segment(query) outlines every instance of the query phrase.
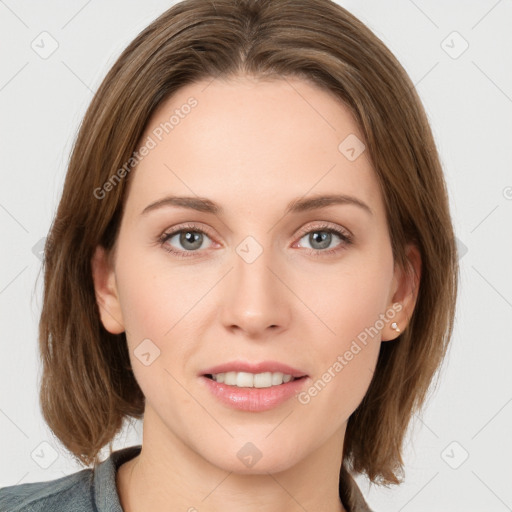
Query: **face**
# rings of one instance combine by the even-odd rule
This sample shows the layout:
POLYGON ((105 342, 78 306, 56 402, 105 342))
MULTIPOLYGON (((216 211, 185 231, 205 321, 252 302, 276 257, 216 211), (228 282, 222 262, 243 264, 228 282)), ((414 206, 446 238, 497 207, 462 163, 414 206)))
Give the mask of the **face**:
MULTIPOLYGON (((307 459, 334 440, 342 441, 348 418, 363 399, 372 378, 381 342, 399 336, 389 325, 396 321, 402 329, 408 319, 408 287, 402 273, 394 266, 383 200, 374 171, 362 147, 363 137, 348 109, 330 94, 301 79, 266 81, 242 77, 230 81, 210 80, 185 86, 158 108, 140 141, 149 148, 132 174, 112 267, 108 267, 100 247, 93 261, 95 283, 103 326, 112 333, 126 332, 134 374, 146 398, 144 430, 160 447, 179 444, 208 462, 231 472, 279 472, 307 459), (306 377, 284 384, 250 390, 235 388, 230 400, 222 390, 231 389, 204 376, 213 367, 234 361, 252 363, 273 361, 287 365, 306 377), (147 207, 170 196, 208 199, 198 210, 183 201, 147 207), (254 469, 241 462, 240 452, 261 455, 254 469), (306 202, 323 196, 347 196, 345 201, 306 202)), ((253 373, 265 373, 266 365, 253 373)))

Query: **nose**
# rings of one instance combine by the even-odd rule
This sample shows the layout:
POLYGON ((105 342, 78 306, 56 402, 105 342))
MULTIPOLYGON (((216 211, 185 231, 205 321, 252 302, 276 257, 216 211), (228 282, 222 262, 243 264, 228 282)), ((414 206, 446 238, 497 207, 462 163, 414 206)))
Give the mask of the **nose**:
POLYGON ((265 250, 253 261, 245 258, 234 251, 233 268, 227 277, 224 289, 222 290, 221 313, 221 321, 228 330, 235 331, 240 331, 251 337, 259 337, 264 336, 270 331, 275 331, 287 329, 290 319, 290 299, 292 295, 284 283, 286 282, 283 265, 279 265, 275 258, 271 259, 270 250, 265 250))

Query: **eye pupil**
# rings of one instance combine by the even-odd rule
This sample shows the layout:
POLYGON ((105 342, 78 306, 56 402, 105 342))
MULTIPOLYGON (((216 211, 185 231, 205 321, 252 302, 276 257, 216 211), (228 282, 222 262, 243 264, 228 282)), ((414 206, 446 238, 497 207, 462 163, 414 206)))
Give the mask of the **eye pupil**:
POLYGON ((313 242, 312 245, 315 249, 323 249, 329 246, 331 241, 332 235, 333 234, 325 231, 317 231, 310 234, 310 243, 313 242), (314 247, 313 243, 317 243, 318 241, 318 237, 320 240, 320 247, 314 247), (319 236, 316 235, 321 235, 319 236))
POLYGON ((188 250, 191 250, 200 248, 202 244, 202 234, 197 232, 187 231, 183 231, 180 236, 180 244, 185 248, 187 248, 187 243, 191 243, 194 247, 188 247, 188 250))

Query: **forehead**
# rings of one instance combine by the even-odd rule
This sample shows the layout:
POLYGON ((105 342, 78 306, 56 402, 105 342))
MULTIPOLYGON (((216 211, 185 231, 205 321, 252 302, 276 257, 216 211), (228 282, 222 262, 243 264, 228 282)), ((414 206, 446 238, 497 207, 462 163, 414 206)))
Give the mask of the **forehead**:
POLYGON ((235 211, 252 206, 253 211, 264 200, 267 204, 275 200, 281 206, 291 200, 308 194, 329 193, 351 194, 377 207, 382 206, 378 184, 365 150, 356 159, 347 157, 347 144, 359 152, 364 148, 363 136, 349 108, 327 91, 299 78, 264 80, 246 77, 238 77, 230 80, 209 79, 184 86, 159 106, 150 119, 140 143, 151 148, 140 161, 130 178, 133 182, 128 199, 129 209, 135 208, 140 212, 147 204, 168 194, 209 197, 235 211))

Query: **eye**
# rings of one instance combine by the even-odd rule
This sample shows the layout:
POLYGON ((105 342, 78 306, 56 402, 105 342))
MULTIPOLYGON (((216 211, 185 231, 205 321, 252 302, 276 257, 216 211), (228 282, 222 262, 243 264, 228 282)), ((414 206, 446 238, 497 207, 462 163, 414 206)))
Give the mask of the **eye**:
POLYGON ((341 250, 346 246, 352 244, 353 240, 351 234, 338 228, 334 228, 327 224, 323 224, 307 231, 303 232, 300 240, 305 239, 312 247, 306 247, 308 253, 316 256, 333 254, 341 250), (326 250, 337 237, 342 242, 332 249, 326 250))
POLYGON ((205 237, 210 238, 205 230, 203 230, 194 225, 185 225, 164 234, 159 237, 159 242, 163 249, 179 257, 187 258, 194 255, 193 253, 198 252, 199 249, 204 249, 203 244, 205 241, 205 237), (182 248, 175 249, 170 243, 174 237, 176 239, 174 244, 179 244, 182 248))

